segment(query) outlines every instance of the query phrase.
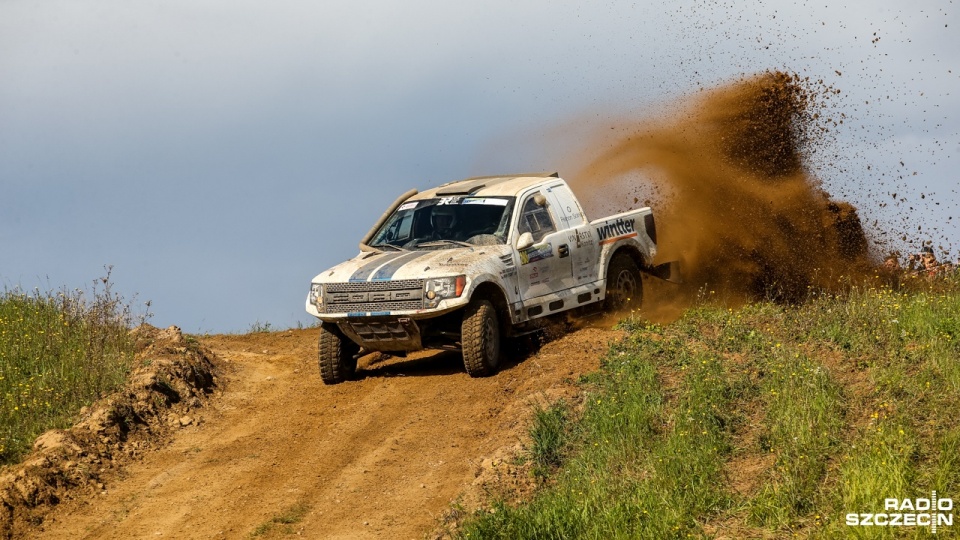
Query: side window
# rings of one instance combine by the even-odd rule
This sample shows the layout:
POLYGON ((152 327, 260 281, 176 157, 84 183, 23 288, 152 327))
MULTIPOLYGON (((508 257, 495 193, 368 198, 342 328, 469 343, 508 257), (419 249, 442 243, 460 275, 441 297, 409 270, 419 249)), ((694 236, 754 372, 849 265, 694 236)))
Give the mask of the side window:
POLYGON ((401 240, 407 240, 410 238, 413 219, 413 213, 411 212, 402 219, 398 226, 398 231, 397 238, 401 240))
POLYGON ((403 243, 409 240, 413 218, 413 212, 404 212, 403 214, 394 217, 393 221, 389 225, 387 229, 377 238, 377 242, 383 242, 392 243, 399 242, 403 243))
POLYGON ((523 205, 520 216, 518 229, 520 233, 529 232, 531 233, 535 242, 539 241, 547 234, 557 230, 545 205, 541 206, 537 204, 533 195, 526 199, 523 205))

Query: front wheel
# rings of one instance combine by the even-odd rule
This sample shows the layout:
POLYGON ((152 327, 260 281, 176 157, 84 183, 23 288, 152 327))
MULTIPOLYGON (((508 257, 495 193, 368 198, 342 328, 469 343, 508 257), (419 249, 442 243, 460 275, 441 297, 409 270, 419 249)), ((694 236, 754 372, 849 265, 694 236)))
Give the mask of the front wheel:
POLYGON ((496 372, 499 366, 501 353, 500 346, 500 329, 495 308, 488 300, 481 300, 468 305, 465 311, 461 329, 461 336, 464 365, 467 372, 471 377, 480 377, 492 375, 496 372))
POLYGON ((320 328, 318 361, 321 377, 325 384, 336 384, 351 379, 355 376, 357 362, 356 355, 359 351, 359 346, 340 332, 337 328, 322 324, 320 328))
POLYGON ((617 253, 612 259, 607 273, 606 288, 605 309, 615 311, 639 308, 642 302, 642 285, 640 272, 634 260, 628 255, 624 253, 617 253))

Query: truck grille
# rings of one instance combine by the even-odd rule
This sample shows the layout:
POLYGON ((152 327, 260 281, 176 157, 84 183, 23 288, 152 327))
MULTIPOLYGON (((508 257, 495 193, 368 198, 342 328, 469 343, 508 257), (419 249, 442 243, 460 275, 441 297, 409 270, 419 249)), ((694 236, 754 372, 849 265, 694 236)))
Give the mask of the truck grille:
POLYGON ((324 300, 323 304, 324 312, 329 313, 372 312, 414 310, 423 309, 423 280, 413 279, 392 281, 333 283, 324 285, 324 300))
POLYGON ((324 285, 325 290, 333 292, 365 292, 389 290, 417 289, 422 290, 424 280, 418 279, 409 279, 407 280, 378 281, 368 282, 362 281, 354 282, 332 283, 324 285))

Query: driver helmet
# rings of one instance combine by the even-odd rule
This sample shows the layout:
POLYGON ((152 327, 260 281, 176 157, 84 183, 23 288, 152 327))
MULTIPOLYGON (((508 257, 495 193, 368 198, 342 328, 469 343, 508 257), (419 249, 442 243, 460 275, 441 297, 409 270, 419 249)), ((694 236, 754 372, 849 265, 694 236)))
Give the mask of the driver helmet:
POLYGON ((452 207, 444 205, 445 206, 436 206, 431 215, 431 223, 435 231, 438 232, 443 233, 451 231, 455 226, 457 222, 456 213, 452 207))

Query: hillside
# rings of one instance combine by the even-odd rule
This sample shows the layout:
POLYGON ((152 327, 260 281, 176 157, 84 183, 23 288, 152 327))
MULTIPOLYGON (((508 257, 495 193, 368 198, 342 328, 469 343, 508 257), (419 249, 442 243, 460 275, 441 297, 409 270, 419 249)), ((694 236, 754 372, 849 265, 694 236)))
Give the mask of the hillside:
POLYGON ((960 407, 960 299, 955 276, 944 281, 913 283, 908 289, 856 288, 832 295, 813 295, 798 307, 759 302, 732 311, 712 302, 687 312, 679 321, 661 327, 638 320, 623 321, 630 335, 606 353, 600 370, 587 378, 583 410, 559 404, 539 417, 533 435, 531 458, 550 470, 538 495, 525 503, 494 502, 495 512, 475 515, 460 533, 468 538, 779 538, 914 537, 932 531, 945 538, 957 536, 953 505, 960 482, 960 430, 952 413, 960 407), (922 509, 939 495, 942 512, 932 512, 940 530, 926 526, 932 513, 922 509), (906 527, 874 526, 872 514, 880 513, 875 522, 900 520, 906 527), (891 510, 885 500, 898 499, 891 510))
MULTIPOLYGON (((883 513, 885 498, 923 502, 935 491, 952 503, 960 477, 960 431, 951 414, 960 406, 960 282, 950 278, 898 288, 856 288, 811 297, 795 306, 758 301, 733 310, 710 296, 668 325, 628 317, 611 331, 612 321, 593 321, 514 358, 498 376, 469 379, 454 353, 430 353, 401 358, 363 357, 360 379, 332 387, 322 385, 316 372, 316 329, 195 337, 155 329, 141 345, 133 386, 94 407, 78 427, 49 437, 26 459, 26 469, 7 468, 0 479, 14 479, 4 498, 5 536, 37 538, 276 538, 295 534, 309 537, 356 538, 447 536, 477 538, 660 538, 911 537, 928 535, 929 527, 850 527, 847 514, 883 513)), ((937 536, 954 537, 958 527, 944 523, 937 536)))

